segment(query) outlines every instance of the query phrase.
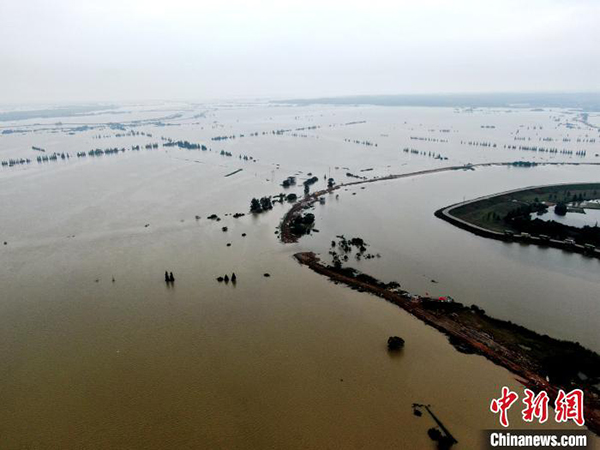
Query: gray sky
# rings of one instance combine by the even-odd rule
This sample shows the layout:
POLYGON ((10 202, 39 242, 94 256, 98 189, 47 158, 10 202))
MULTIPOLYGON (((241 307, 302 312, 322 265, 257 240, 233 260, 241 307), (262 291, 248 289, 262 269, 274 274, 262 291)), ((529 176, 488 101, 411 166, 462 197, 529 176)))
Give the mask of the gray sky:
POLYGON ((120 0, 0 0, 0 103, 103 100, 181 99, 186 100, 245 97, 290 97, 359 94, 520 91, 600 91, 600 0, 476 0, 362 1, 344 0, 260 1, 120 0))

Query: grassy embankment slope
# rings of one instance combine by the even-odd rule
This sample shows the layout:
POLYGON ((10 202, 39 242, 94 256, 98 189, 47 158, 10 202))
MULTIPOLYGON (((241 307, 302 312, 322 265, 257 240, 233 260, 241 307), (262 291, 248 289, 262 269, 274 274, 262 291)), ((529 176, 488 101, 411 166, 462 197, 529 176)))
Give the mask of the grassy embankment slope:
POLYGON ((566 184, 538 187, 511 192, 488 197, 465 204, 452 209, 448 212, 453 216, 472 224, 492 231, 501 232, 506 230, 517 231, 511 228, 503 219, 507 213, 525 204, 532 204, 537 201, 553 204, 560 202, 571 202, 574 196, 586 200, 596 199, 600 197, 600 183, 585 183, 583 184, 566 184))

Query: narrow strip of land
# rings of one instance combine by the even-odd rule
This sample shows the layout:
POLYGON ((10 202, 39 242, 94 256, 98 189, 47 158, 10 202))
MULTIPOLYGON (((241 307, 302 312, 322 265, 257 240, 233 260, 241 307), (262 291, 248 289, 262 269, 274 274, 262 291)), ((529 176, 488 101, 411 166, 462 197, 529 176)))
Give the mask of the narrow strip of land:
POLYGON ((238 173, 244 170, 241 168, 239 169, 238 169, 232 172, 225 175, 224 177, 229 177, 238 173))
MULTIPOLYGON (((298 241, 299 236, 293 233, 291 227, 293 220, 299 216, 303 210, 308 208, 318 201, 321 196, 331 193, 341 188, 376 182, 428 175, 438 173, 462 170, 472 170, 478 167, 512 166, 518 163, 513 162, 493 162, 489 163, 469 164, 416 171, 403 174, 397 174, 363 180, 359 180, 335 185, 326 189, 313 192, 294 204, 283 217, 280 227, 280 238, 283 243, 294 243, 298 241)), ((580 163, 558 162, 544 162, 535 164, 540 165, 600 165, 600 163, 580 163)))
POLYGON ((456 302, 446 302, 428 298, 416 297, 397 288, 397 284, 386 284, 355 270, 347 268, 337 268, 323 264, 313 252, 295 253, 296 260, 319 274, 363 292, 367 292, 382 298, 400 307, 429 325, 449 336, 450 343, 461 352, 479 354, 517 375, 518 380, 535 392, 545 390, 553 401, 557 397, 559 388, 570 391, 574 385, 585 391, 585 423, 591 431, 600 434, 600 403, 598 391, 594 385, 600 376, 600 356, 576 343, 558 340, 542 335, 511 322, 492 318, 478 307, 468 307, 456 302), (585 375, 587 382, 579 378, 581 374, 585 375))

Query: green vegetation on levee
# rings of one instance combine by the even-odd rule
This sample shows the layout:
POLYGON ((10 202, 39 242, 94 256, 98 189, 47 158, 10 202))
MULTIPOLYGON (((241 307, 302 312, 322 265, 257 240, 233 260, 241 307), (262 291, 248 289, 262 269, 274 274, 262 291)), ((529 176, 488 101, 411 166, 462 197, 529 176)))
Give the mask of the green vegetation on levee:
POLYGON ((556 206, 555 213, 563 216, 567 211, 567 204, 575 207, 582 202, 600 198, 600 183, 580 183, 576 184, 566 184, 538 187, 493 196, 469 203, 455 208, 450 211, 451 215, 466 222, 492 231, 501 232, 510 231, 516 233, 529 233, 533 235, 545 235, 553 239, 565 239, 570 238, 581 244, 589 243, 600 246, 600 227, 587 226, 580 228, 570 226, 554 221, 545 221, 531 217, 532 213, 543 213, 550 207, 556 206))

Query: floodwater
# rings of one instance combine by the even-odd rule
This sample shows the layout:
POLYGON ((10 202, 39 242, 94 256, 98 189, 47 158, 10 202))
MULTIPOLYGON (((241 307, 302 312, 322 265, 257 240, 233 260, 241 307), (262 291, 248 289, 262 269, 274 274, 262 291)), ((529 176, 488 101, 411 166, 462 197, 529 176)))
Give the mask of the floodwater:
POLYGON ((600 260, 562 250, 517 243, 508 243, 477 237, 432 216, 435 210, 462 200, 522 187, 562 182, 594 182, 600 178, 600 167, 539 167, 532 169, 496 167, 464 172, 456 171, 397 180, 366 184, 364 190, 357 186, 342 192, 337 200, 332 194, 326 204, 316 206, 316 225, 320 232, 301 241, 301 247, 316 249, 326 257, 332 239, 343 233, 346 237, 361 237, 370 244, 369 253, 381 253, 380 259, 352 261, 348 264, 385 281, 397 280, 407 291, 421 295, 450 296, 465 304, 475 304, 483 308, 492 316, 514 321, 543 334, 578 342, 596 351, 600 351, 600 337, 597 324, 600 320, 599 280, 600 260))
POLYGON ((533 219, 538 218, 545 221, 555 221, 570 226, 578 227, 591 226, 597 226, 600 221, 600 210, 585 208, 583 212, 575 211, 569 212, 565 215, 556 215, 553 207, 546 212, 540 215, 533 213, 531 217, 533 219))
MULTIPOLYGON (((377 277, 396 279, 409 291, 450 294, 458 300, 483 306, 489 313, 598 349, 598 261, 556 250, 492 242, 459 230, 433 217, 434 209, 468 198, 511 188, 553 182, 598 180, 600 166, 541 166, 533 168, 491 168, 446 173, 355 187, 316 207, 318 232, 295 245, 282 245, 274 231, 288 206, 276 204, 270 212, 235 219, 226 213, 247 212, 250 198, 283 192, 279 182, 297 173, 300 185, 285 192, 301 193, 301 182, 310 172, 321 177, 315 188, 324 186, 324 174, 345 182, 347 172, 369 177, 467 163, 516 160, 597 162, 598 143, 559 142, 558 148, 587 149, 587 156, 535 154, 501 147, 514 142, 515 133, 533 138, 598 137, 597 131, 559 126, 575 116, 567 111, 457 111, 442 108, 306 107, 170 104, 125 106, 121 112, 62 119, 62 125, 122 122, 125 127, 153 135, 116 137, 125 131, 107 127, 69 133, 55 130, 56 119, 2 123, 3 129, 37 129, 32 133, 0 134, 0 160, 32 157, 33 164, 0 169, 0 243, 0 314, 0 448, 5 449, 321 448, 434 448, 426 433, 433 421, 412 415, 412 402, 428 403, 460 442, 456 448, 478 448, 482 429, 498 427, 497 418, 489 412, 489 403, 505 384, 522 393, 522 388, 510 373, 480 357, 456 352, 443 335, 381 299, 334 284, 294 262, 291 255, 300 249, 321 250, 337 234, 362 236, 383 258, 355 264, 377 277), (37 164, 34 145, 50 154, 159 142, 161 136, 206 144, 212 152, 171 147, 37 164), (396 334, 407 340, 400 355, 387 354, 387 337, 396 334), (403 152, 405 147, 443 154, 448 160, 403 152), (459 143, 468 139, 498 142, 496 149, 459 143), (236 272, 237 284, 219 284, 214 278, 236 272), (164 270, 174 271, 174 286, 164 284, 164 270), (212 137, 236 134, 237 138, 211 142, 212 137), (445 142, 421 141, 410 136, 449 140, 445 142), (274 134, 275 130, 320 127, 274 134), (257 162, 241 160, 238 155, 252 156, 257 162), (346 141, 370 141, 377 147, 346 141), (215 212, 221 222, 206 219, 215 212), (153 119, 140 125, 131 120, 153 119), (221 149, 234 156, 220 156, 221 149)), ((532 428, 520 420, 518 410, 509 416, 517 428, 532 428)))

